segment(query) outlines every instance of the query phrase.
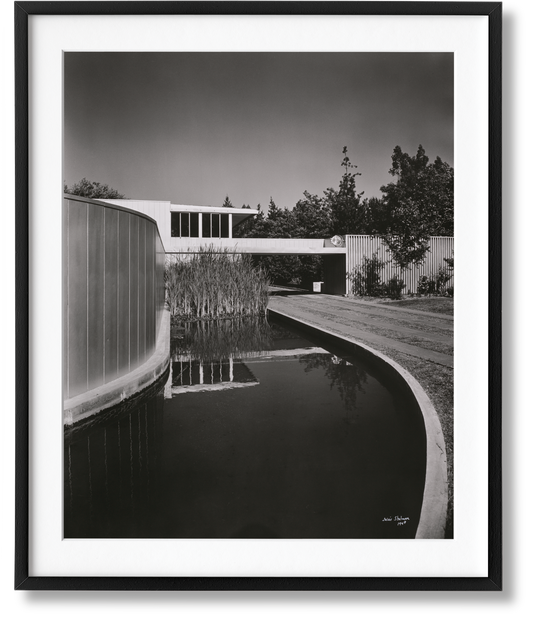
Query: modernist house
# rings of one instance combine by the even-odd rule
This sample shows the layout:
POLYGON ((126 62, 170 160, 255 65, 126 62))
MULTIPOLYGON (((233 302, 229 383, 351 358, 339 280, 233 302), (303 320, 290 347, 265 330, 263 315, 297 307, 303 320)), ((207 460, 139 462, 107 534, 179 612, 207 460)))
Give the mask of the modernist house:
POLYGON ((261 255, 323 255, 324 277, 322 292, 343 296, 350 291, 350 282, 346 275, 366 257, 371 257, 376 251, 385 264, 381 281, 386 282, 395 275, 405 280, 405 292, 416 292, 419 275, 435 273, 444 258, 453 256, 453 238, 443 237, 430 237, 430 250, 422 264, 401 272, 392 262, 388 250, 380 238, 367 235, 347 235, 345 240, 335 236, 331 239, 245 238, 234 238, 233 233, 235 227, 248 218, 258 214, 260 209, 250 209, 174 204, 169 201, 131 200, 126 199, 108 200, 99 200, 143 213, 157 222, 165 253, 170 254, 196 253, 200 247, 210 246, 238 253, 247 253, 261 255))
MULTIPOLYGON (((258 213, 258 209, 243 209, 173 204, 169 201, 131 200, 98 200, 65 194, 63 201, 63 287, 65 306, 63 318, 65 339, 64 358, 64 422, 69 425, 130 396, 140 387, 144 388, 165 371, 169 361, 168 347, 170 330, 168 313, 165 309, 165 263, 167 254, 195 254, 202 247, 211 246, 238 254, 277 255, 323 255, 323 293, 339 295, 349 292, 348 273, 365 258, 377 253, 387 263, 382 276, 384 282, 396 274, 386 246, 380 238, 363 235, 348 235, 343 239, 244 239, 232 237, 236 225, 258 213), (134 380, 126 379, 135 372, 134 380)), ((420 274, 434 274, 445 258, 453 256, 453 238, 431 237, 430 248, 423 263, 400 274, 406 281, 406 292, 415 291, 420 274)), ((178 389, 206 389, 206 385, 217 385, 215 367, 203 368, 187 365, 176 373, 184 379, 188 367, 190 382, 171 387, 178 389)), ((222 375, 219 383, 226 387, 245 385, 248 381, 235 381, 235 365, 222 366, 222 375)))
POLYGON ((101 201, 121 206, 143 213, 156 220, 166 253, 179 253, 196 250, 200 247, 212 244, 216 247, 232 249, 236 244, 232 241, 234 228, 246 219, 258 215, 259 209, 245 209, 241 208, 174 204, 169 201, 115 199, 111 200, 106 199, 101 201))
POLYGON ((262 255, 317 255, 325 255, 325 279, 323 291, 333 294, 344 294, 346 290, 346 248, 329 239, 313 239, 233 238, 233 230, 243 221, 258 214, 260 209, 228 208, 224 207, 175 204, 168 201, 116 199, 110 200, 99 200, 143 213, 157 222, 166 254, 183 254, 197 252, 200 247, 212 246, 216 248, 235 252, 262 255))

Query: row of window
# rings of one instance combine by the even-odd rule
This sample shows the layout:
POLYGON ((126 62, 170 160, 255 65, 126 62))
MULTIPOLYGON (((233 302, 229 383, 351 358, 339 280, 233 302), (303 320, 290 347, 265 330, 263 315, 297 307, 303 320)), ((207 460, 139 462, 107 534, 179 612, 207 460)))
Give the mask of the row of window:
MULTIPOLYGON (((171 237, 199 237, 199 213, 191 213, 171 212, 171 237)), ((203 213, 201 222, 202 226, 202 238, 229 238, 229 214, 215 214, 203 213)))

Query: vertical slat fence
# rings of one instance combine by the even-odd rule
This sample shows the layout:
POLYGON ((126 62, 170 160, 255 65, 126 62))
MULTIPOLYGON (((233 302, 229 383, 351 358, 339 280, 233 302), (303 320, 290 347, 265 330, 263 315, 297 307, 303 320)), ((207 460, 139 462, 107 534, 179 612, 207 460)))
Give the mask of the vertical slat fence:
MULTIPOLYGON (((447 265, 444 259, 453 257, 454 243, 454 237, 430 237, 430 247, 423 262, 417 266, 413 265, 402 272, 394 263, 390 252, 384 241, 380 238, 367 235, 346 235, 346 241, 347 255, 346 260, 347 272, 351 273, 355 267, 361 265, 365 256, 369 258, 376 252, 379 259, 387 262, 381 272, 381 281, 387 283, 393 276, 397 276, 405 281, 404 294, 416 293, 420 276, 424 275, 430 276, 436 273, 441 266, 447 269, 447 265)), ((446 286, 453 287, 454 283, 453 271, 449 270, 451 277, 446 286)), ((346 293, 350 293, 350 283, 347 278, 346 293)))

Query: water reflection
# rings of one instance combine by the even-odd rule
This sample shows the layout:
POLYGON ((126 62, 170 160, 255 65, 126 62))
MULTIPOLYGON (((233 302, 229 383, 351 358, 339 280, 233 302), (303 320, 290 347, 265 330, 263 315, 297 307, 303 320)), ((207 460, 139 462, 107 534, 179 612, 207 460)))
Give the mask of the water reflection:
POLYGON ((401 396, 384 387, 383 381, 356 359, 339 357, 280 324, 248 320, 182 324, 173 330, 172 361, 169 373, 149 394, 65 432, 64 513, 66 538, 410 538, 416 533, 425 473, 425 437, 423 423, 407 408, 401 396), (401 529, 382 519, 390 514, 406 514, 411 520, 401 529))
POLYGON ((171 398, 176 395, 192 392, 215 391, 248 387, 260 384, 256 377, 244 363, 232 358, 206 362, 193 359, 188 355, 180 356, 172 357, 171 370, 165 390, 165 398, 171 398))
POLYGON ((268 350, 271 346, 273 334, 267 319, 259 317, 224 320, 185 322, 173 326, 171 333, 171 354, 173 358, 184 355, 193 359, 205 361, 213 361, 245 356, 250 352, 268 350))
POLYGON ((108 416, 105 423, 89 425, 82 429, 74 429, 65 434, 65 537, 125 537, 138 536, 147 523, 146 508, 158 496, 151 481, 157 477, 157 446, 161 441, 157 419, 162 407, 162 397, 152 397, 137 405, 133 404, 108 416))
POLYGON ((295 337, 294 333, 279 324, 270 325, 266 318, 246 318, 241 319, 206 321, 182 322, 173 326, 171 344, 171 360, 170 373, 164 392, 167 399, 180 394, 193 392, 216 391, 246 387, 252 387, 260 383, 248 365, 255 362, 313 354, 328 354, 323 348, 309 346, 309 342, 299 337, 295 337))
POLYGON ((169 399, 182 393, 225 390, 259 385, 259 381, 249 367, 251 363, 268 359, 297 357, 304 366, 306 373, 321 368, 330 381, 330 389, 337 388, 346 410, 345 422, 355 423, 357 416, 357 394, 362 390, 368 376, 363 368, 350 362, 319 347, 300 346, 309 343, 298 337, 288 328, 280 324, 271 324, 264 318, 248 318, 229 320, 183 322, 173 326, 171 345, 171 370, 165 389, 165 398, 169 399))
POLYGON ((170 373, 164 392, 166 399, 185 393, 226 390, 259 385, 254 373, 239 359, 250 355, 250 351, 268 349, 271 344, 271 329, 265 318, 242 318, 230 320, 183 322, 173 326, 171 344, 171 358, 170 373))
POLYGON ((312 354, 301 358, 300 362, 304 367, 304 371, 307 373, 317 369, 322 369, 330 382, 330 389, 336 386, 347 413, 344 420, 349 423, 356 423, 358 412, 357 405, 357 397, 360 392, 364 393, 363 385, 367 383, 367 373, 361 366, 355 365, 347 360, 336 355, 327 356, 318 354, 312 354))

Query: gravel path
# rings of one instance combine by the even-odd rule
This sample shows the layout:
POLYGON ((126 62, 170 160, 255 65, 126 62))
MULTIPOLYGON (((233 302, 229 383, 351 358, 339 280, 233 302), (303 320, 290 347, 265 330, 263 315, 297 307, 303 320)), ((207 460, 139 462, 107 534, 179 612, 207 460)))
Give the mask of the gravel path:
POLYGON ((402 353, 448 367, 453 369, 453 316, 434 314, 394 307, 355 301, 336 296, 322 295, 294 295, 272 296, 269 301, 269 308, 281 311, 328 328, 336 332, 388 349, 396 349, 402 353))

